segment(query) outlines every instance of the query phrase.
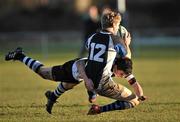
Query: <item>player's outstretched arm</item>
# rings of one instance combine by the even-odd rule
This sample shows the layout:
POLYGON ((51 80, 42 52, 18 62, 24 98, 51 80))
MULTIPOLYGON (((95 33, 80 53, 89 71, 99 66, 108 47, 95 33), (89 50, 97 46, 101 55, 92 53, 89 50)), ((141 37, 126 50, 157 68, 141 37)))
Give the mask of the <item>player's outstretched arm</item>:
POLYGON ((94 85, 91 79, 88 78, 85 72, 85 62, 82 60, 81 60, 77 62, 77 67, 80 74, 80 77, 84 80, 85 86, 86 87, 88 91, 93 91, 94 89, 94 85))
POLYGON ((138 97, 139 102, 140 101, 143 101, 147 99, 147 97, 145 95, 144 97, 143 90, 140 84, 136 81, 132 86, 133 87, 135 92, 138 97))
POLYGON ((135 78, 132 74, 127 77, 126 78, 131 86, 133 87, 135 93, 138 97, 139 102, 140 101, 143 101, 147 99, 146 95, 145 97, 143 91, 143 90, 140 84, 139 85, 139 81, 138 83, 135 78))

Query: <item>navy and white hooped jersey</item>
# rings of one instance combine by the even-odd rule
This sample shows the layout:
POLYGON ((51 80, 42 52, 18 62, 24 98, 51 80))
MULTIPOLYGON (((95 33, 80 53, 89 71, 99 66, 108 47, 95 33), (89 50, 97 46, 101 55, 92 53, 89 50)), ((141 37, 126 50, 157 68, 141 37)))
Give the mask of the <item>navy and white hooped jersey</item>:
POLYGON ((81 62, 80 61, 85 63, 86 65, 87 59, 88 58, 81 58, 75 61, 74 62, 72 66, 72 74, 73 78, 80 82, 81 81, 83 80, 81 76, 80 75, 77 65, 77 62, 81 62))
POLYGON ((86 67, 86 73, 89 78, 91 78, 94 83, 95 88, 97 88, 101 80, 105 80, 112 75, 111 69, 113 64, 113 62, 117 54, 121 57, 124 57, 126 54, 127 53, 125 47, 118 36, 112 35, 111 33, 102 31, 94 34, 89 38, 86 44, 89 54, 88 57, 88 61, 86 67))

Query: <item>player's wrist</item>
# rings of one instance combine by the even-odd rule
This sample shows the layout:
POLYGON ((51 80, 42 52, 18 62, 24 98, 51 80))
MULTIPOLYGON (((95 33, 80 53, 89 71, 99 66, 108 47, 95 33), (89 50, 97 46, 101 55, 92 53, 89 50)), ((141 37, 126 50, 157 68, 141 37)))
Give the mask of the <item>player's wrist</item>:
POLYGON ((138 101, 142 101, 146 100, 146 97, 143 95, 142 95, 138 97, 138 101))

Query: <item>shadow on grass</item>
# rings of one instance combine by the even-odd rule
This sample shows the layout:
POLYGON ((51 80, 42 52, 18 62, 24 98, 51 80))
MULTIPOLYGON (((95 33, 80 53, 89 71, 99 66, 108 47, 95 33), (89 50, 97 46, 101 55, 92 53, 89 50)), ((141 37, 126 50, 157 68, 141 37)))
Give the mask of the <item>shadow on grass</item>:
MULTIPOLYGON (((28 108, 45 108, 45 104, 43 105, 38 105, 34 103, 33 102, 30 106, 26 105, 22 105, 14 106, 8 104, 4 106, 0 105, 0 109, 7 109, 5 108, 10 109, 15 109, 28 108)), ((68 107, 84 107, 88 105, 77 104, 73 104, 67 105, 58 104, 54 106, 57 107, 63 107, 61 108, 68 107)))
MULTIPOLYGON (((45 106, 46 105, 38 105, 34 103, 32 103, 32 104, 28 106, 29 105, 23 105, 13 106, 8 104, 3 106, 1 104, 0 109, 1 110, 3 110, 0 113, 0 117, 13 116, 26 116, 31 117, 29 116, 43 117, 41 116, 45 114, 43 113, 45 112, 46 113, 47 113, 45 109, 45 106), (39 112, 41 111, 36 111, 32 110, 34 111, 30 110, 33 108, 34 109, 44 109, 44 111, 44 112, 39 112), (23 110, 26 110, 24 114, 23 110), (22 113, 23 111, 23 115, 22 113), (21 110, 18 110, 19 109, 21 110), (27 112, 28 111, 30 112, 27 112)), ((76 107, 80 108, 78 107, 84 107, 88 105, 73 104, 69 105, 64 105, 58 104, 53 107, 62 108, 66 109, 64 108, 70 109, 74 107, 76 108, 76 107)), ((83 111, 82 113, 86 113, 86 110, 85 112, 83 111)))

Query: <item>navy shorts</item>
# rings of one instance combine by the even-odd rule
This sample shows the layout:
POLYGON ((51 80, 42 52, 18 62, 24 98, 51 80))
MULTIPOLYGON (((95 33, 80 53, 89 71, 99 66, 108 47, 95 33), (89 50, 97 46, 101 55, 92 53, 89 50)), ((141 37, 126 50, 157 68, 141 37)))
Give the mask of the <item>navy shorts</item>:
POLYGON ((53 66, 52 69, 52 76, 55 81, 58 81, 70 83, 79 83, 79 81, 75 79, 74 78, 72 74, 72 66, 73 64, 77 59, 73 60, 67 62, 62 65, 53 66))

